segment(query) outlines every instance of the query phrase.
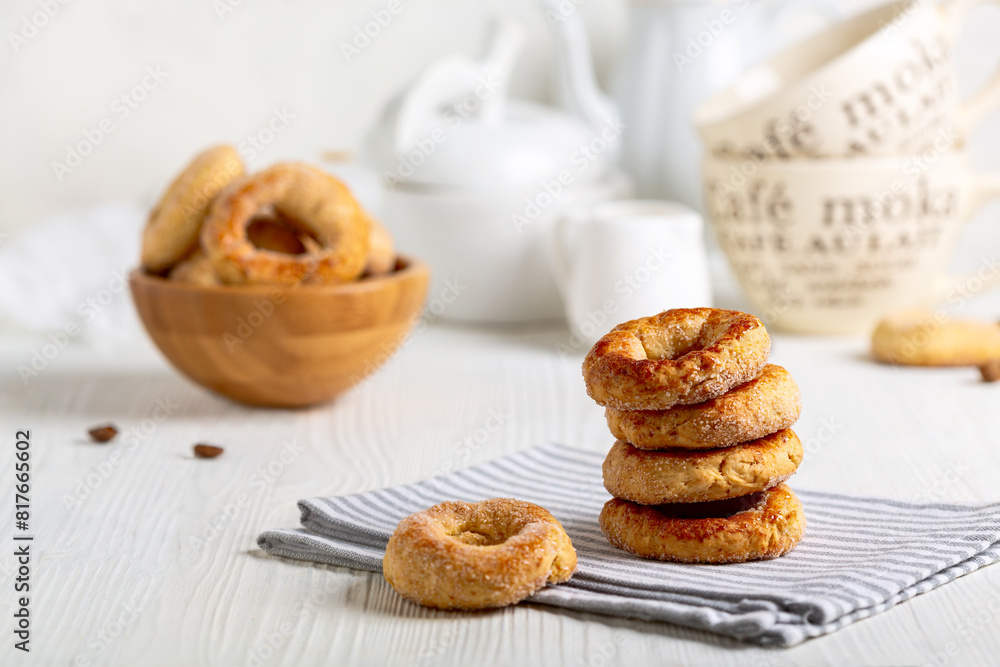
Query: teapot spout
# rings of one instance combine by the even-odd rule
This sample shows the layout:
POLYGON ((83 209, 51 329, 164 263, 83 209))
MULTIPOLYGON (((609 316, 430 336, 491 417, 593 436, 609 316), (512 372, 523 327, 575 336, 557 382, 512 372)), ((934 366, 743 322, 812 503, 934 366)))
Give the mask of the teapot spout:
POLYGON ((549 23, 553 28, 556 36, 556 102, 561 106, 581 119, 597 133, 608 127, 617 127, 617 108, 613 101, 601 91, 595 76, 589 42, 584 24, 574 4, 558 0, 542 0, 543 8, 549 23))

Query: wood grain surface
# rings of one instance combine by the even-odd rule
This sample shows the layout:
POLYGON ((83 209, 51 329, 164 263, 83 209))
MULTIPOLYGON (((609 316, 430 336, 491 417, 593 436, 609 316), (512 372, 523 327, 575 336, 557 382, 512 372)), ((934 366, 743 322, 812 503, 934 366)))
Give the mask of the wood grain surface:
POLYGON ((430 275, 426 263, 401 257, 394 272, 339 285, 297 285, 290 287, 270 285, 210 286, 177 282, 133 270, 129 278, 135 308, 151 339, 177 369, 202 386, 239 402, 255 406, 297 408, 323 403, 339 395, 389 360, 406 336, 423 308, 430 275))
MULTIPOLYGON (((267 557, 254 542, 262 529, 297 526, 299 497, 352 492, 408 482, 553 440, 601 452, 612 444, 601 409, 586 397, 580 371, 581 355, 560 353, 570 336, 563 328, 502 331, 436 325, 420 328, 385 368, 329 405, 306 410, 255 410, 216 397, 175 374, 148 344, 103 355, 69 347, 27 385, 10 372, 0 384, 0 411, 8 444, 0 448, 0 498, 11 499, 14 430, 31 428, 33 472, 33 651, 28 657, 12 649, 13 571, 10 557, 0 557, 0 612, 6 620, 0 659, 2 665, 477 665, 674 665, 696 666, 991 665, 1000 657, 1000 567, 987 568, 834 634, 787 650, 768 650, 678 627, 527 605, 486 613, 450 613, 425 610, 399 598, 379 575, 267 557), (110 421, 122 432, 104 446, 88 442, 86 429, 110 421), (212 460, 194 459, 190 447, 197 441, 224 446, 225 454, 212 460)), ((916 500, 999 501, 1000 441, 1000 384, 983 384, 975 369, 907 369, 876 365, 868 360, 866 340, 775 337, 771 360, 789 369, 802 389, 805 410, 796 428, 807 454, 791 486, 916 500)), ((0 345, 8 369, 27 358, 24 344, 0 345)), ((4 507, 0 539, 4 554, 11 543, 11 513, 4 507)))

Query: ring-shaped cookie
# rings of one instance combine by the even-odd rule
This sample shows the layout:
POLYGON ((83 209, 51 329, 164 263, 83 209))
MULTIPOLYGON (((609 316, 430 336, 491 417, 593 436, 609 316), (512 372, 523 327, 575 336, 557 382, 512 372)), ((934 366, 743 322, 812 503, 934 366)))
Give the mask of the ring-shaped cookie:
POLYGON ((305 164, 289 163, 276 165, 234 183, 215 200, 202 231, 201 241, 219 276, 226 284, 297 284, 301 282, 328 284, 347 282, 358 277, 366 265, 369 240, 369 222, 347 187, 337 179, 323 171, 305 164), (315 248, 303 254, 290 255, 257 248, 247 237, 247 226, 257 213, 272 206, 303 233, 317 242, 315 248))
POLYGON ((141 260, 146 270, 155 273, 163 273, 190 254, 195 249, 203 223, 213 201, 221 191, 244 172, 244 166, 237 150, 227 144, 208 149, 197 155, 170 185, 150 214, 142 237, 141 260))
POLYGON ((805 530, 806 522, 801 504, 793 492, 783 483, 766 491, 737 498, 713 503, 648 506, 614 498, 606 503, 600 515, 600 526, 612 545, 639 556, 659 560, 692 563, 731 563, 776 558, 790 551, 798 544, 805 530))
POLYGON ((588 353, 583 364, 583 373, 589 395, 600 405, 621 410, 665 410, 674 406, 699 403, 720 395, 757 377, 765 365, 770 351, 770 339, 764 325, 752 315, 736 311, 707 308, 669 310, 654 316, 623 323, 601 338, 588 353))
POLYGON ((795 472, 804 457, 802 443, 793 431, 786 429, 759 439, 722 449, 692 451, 681 449, 652 451, 639 449, 621 439, 612 447, 603 465, 604 486, 614 497, 645 505, 656 505, 670 503, 699 503, 723 500, 766 490, 784 481, 795 472))
POLYGON ((1000 327, 998 323, 956 318, 944 313, 937 315, 929 311, 913 310, 896 313, 880 321, 872 335, 872 351, 874 358, 882 363, 918 366, 979 366, 1000 358, 1000 327))
POLYGON ((547 583, 560 583, 569 579, 576 568, 576 553, 561 524, 544 508, 518 499, 496 498, 474 503, 455 501, 445 502, 409 516, 400 522, 389 541, 383 563, 383 572, 386 579, 402 596, 421 605, 443 609, 478 609, 498 607, 516 603, 542 588, 547 583))
POLYGON ((697 404, 674 407, 668 410, 639 410, 629 411, 606 408, 605 415, 609 429, 616 438, 626 441, 641 449, 662 449, 671 448, 706 449, 727 447, 757 439, 789 427, 798 420, 801 410, 800 390, 788 372, 780 366, 767 364, 760 376, 722 395, 697 404))
POLYGON ((199 248, 191 255, 171 268, 167 278, 173 281, 208 286, 217 286, 221 284, 211 262, 205 253, 199 248))
POLYGON ((371 227, 369 249, 365 271, 366 275, 380 275, 392 272, 396 264, 396 255, 393 237, 386 227, 376 220, 369 217, 370 229, 371 227))

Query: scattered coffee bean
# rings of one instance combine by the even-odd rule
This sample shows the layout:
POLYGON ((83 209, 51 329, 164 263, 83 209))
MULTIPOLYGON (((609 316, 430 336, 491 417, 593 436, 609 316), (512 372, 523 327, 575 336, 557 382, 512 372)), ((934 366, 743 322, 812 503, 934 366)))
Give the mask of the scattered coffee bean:
POLYGON ((1000 360, 992 360, 980 366, 981 378, 986 382, 995 382, 1000 380, 1000 360))
POLYGON ((91 428, 88 432, 92 440, 99 443, 105 443, 115 438, 118 433, 117 429, 111 424, 91 428))
POLYGON ((199 443, 193 446, 194 455, 199 458, 213 458, 217 457, 223 453, 224 449, 221 447, 213 445, 199 443))

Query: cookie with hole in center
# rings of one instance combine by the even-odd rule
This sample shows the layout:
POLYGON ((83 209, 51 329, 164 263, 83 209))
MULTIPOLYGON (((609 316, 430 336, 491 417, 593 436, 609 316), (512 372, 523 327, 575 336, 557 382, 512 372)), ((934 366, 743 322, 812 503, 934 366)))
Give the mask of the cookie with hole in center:
POLYGON ((767 490, 733 499, 704 503, 649 506, 614 498, 605 504, 599 519, 602 530, 612 545, 644 558, 690 563, 733 563, 776 558, 789 552, 798 544, 805 530, 806 522, 800 501, 784 483, 767 490))
POLYGON ((723 449, 707 450, 642 450, 620 440, 612 447, 603 465, 604 486, 613 496, 644 505, 655 505, 667 503, 701 503, 736 497, 768 489, 784 481, 794 473, 804 457, 802 443, 793 431, 786 429, 762 438, 723 449))
POLYGON ((607 408, 605 414, 609 429, 616 438, 626 441, 641 449, 667 449, 673 447, 696 449, 708 449, 726 447, 760 438, 791 426, 797 421, 801 411, 800 390, 788 372, 780 366, 768 364, 758 377, 720 396, 698 404, 679 406, 666 410, 640 410, 630 411, 607 408))

